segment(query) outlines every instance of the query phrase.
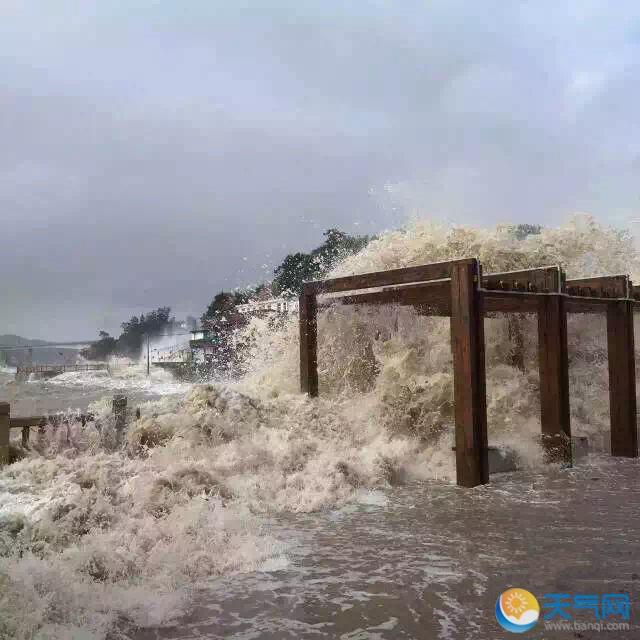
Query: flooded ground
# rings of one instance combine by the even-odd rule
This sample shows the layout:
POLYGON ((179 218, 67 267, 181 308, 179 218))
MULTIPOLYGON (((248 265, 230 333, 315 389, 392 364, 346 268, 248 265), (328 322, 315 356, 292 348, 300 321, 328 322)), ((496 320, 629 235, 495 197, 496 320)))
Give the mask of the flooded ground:
MULTIPOLYGON (((272 522, 272 534, 289 544, 287 567, 213 580, 197 594, 195 610, 171 628, 126 633, 137 640, 336 638, 347 640, 395 638, 494 639, 512 636, 498 626, 494 613, 496 599, 503 590, 516 586, 528 589, 541 599, 543 593, 597 594, 622 592, 632 594, 631 630, 613 632, 545 630, 542 620, 527 638, 640 638, 638 591, 640 584, 640 461, 592 457, 586 465, 568 470, 551 469, 543 474, 512 473, 492 476, 491 485, 470 490, 433 483, 412 484, 388 491, 363 494, 359 502, 334 512, 280 517, 272 522)), ((583 611, 574 618, 582 622, 594 621, 593 612, 583 611)))
MULTIPOLYGON (((193 584, 186 611, 159 627, 134 627, 123 621, 106 637, 146 640, 329 638, 352 640, 395 638, 492 639, 510 636, 497 624, 493 610, 499 593, 512 586, 528 589, 541 599, 544 593, 593 594, 630 593, 632 602, 631 629, 623 631, 556 631, 545 629, 543 620, 526 638, 640 638, 638 587, 640 583, 640 460, 613 459, 600 452, 573 469, 546 468, 537 473, 525 472, 493 475, 490 485, 469 490, 436 481, 415 482, 387 489, 361 490, 353 501, 342 508, 309 513, 278 513, 263 516, 264 532, 276 541, 279 552, 259 564, 259 570, 228 570, 222 576, 193 584)), ((99 373, 67 374, 54 380, 15 384, 9 374, 3 373, 2 399, 11 401, 14 415, 73 408, 85 410, 92 401, 123 390, 134 404, 184 394, 189 386, 174 381, 163 372, 114 376, 99 373)), ((581 611, 573 618, 580 622, 594 622, 592 611, 581 611)))
POLYGON ((16 416, 29 415, 41 415, 62 411, 86 410, 90 404, 108 395, 119 393, 126 393, 130 408, 138 403, 155 400, 168 395, 184 394, 191 386, 174 380, 165 370, 153 369, 149 377, 145 376, 144 367, 136 367, 115 369, 112 374, 107 371, 75 372, 65 373, 47 380, 33 380, 26 382, 16 382, 14 373, 8 369, 0 370, 0 401, 11 403, 11 413, 16 416))

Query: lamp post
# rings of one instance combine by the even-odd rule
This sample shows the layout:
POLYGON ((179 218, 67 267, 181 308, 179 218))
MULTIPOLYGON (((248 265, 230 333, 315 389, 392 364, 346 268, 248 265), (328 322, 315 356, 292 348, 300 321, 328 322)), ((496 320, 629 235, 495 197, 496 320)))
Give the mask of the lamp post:
POLYGON ((147 376, 150 376, 150 356, 149 337, 149 333, 147 333, 146 336, 147 356, 147 376))

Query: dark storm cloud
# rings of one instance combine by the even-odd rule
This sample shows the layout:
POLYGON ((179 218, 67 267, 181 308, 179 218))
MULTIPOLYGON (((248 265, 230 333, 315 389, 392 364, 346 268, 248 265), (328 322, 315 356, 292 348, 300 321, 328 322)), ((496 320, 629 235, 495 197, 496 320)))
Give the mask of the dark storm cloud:
POLYGON ((240 285, 265 277, 286 252, 316 245, 326 227, 370 231, 398 224, 402 210, 416 208, 460 222, 549 221, 575 210, 587 210, 618 224, 633 216, 637 201, 640 133, 637 122, 640 21, 635 3, 575 2, 497 2, 221 3, 217 2, 43 3, 10 1, 0 4, 0 212, 3 233, 0 254, 1 331, 62 338, 85 337, 99 328, 115 329, 124 315, 166 303, 178 311, 199 313, 218 288, 240 285))

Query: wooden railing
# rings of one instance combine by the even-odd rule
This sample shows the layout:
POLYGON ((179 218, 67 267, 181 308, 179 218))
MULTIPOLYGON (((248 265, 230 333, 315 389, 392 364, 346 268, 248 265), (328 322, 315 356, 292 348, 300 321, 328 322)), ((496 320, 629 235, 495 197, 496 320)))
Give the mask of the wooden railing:
MULTIPOLYGON (((9 463, 9 448, 11 429, 22 429, 21 443, 24 448, 29 448, 30 432, 31 427, 38 427, 42 429, 47 425, 67 424, 74 421, 81 422, 83 427, 88 422, 97 421, 94 413, 83 413, 77 414, 61 413, 33 416, 10 417, 10 403, 0 402, 0 467, 9 463)), ((114 395, 112 406, 117 439, 121 440, 126 427, 127 413, 127 397, 120 395, 114 395)), ((140 416, 140 410, 136 409, 135 415, 137 420, 140 416)))
POLYGON ((22 374, 26 374, 52 372, 57 372, 61 373, 68 372, 102 370, 107 370, 110 366, 105 363, 101 364, 82 364, 68 365, 48 364, 17 366, 16 369, 16 375, 22 374))

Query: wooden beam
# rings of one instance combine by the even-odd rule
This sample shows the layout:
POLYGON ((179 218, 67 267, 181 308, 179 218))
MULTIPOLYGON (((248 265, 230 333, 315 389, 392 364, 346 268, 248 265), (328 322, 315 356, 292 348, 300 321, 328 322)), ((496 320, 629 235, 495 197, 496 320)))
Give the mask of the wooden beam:
POLYGON ((565 309, 567 313, 584 313, 593 314, 606 313, 611 298, 597 297, 585 297, 565 295, 565 309))
POLYGON ((300 381, 301 391, 312 397, 318 396, 317 328, 317 304, 315 294, 303 294, 299 298, 299 330, 300 352, 300 381))
POLYGON ((636 396, 635 373, 633 304, 630 300, 610 301, 607 317, 610 410, 611 432, 611 454, 615 456, 638 457, 638 445, 636 415, 636 396))
POLYGON ((304 294, 315 294, 357 290, 362 289, 421 282, 450 278, 454 267, 466 264, 477 263, 476 258, 465 258, 456 260, 410 267, 349 276, 305 283, 304 294))
POLYGON ((438 315, 449 316, 451 303, 450 290, 450 281, 446 280, 384 288, 376 291, 368 291, 361 293, 351 293, 339 296, 323 297, 318 301, 318 305, 325 305, 337 302, 348 305, 357 304, 366 304, 375 305, 394 304, 404 306, 412 306, 417 308, 419 313, 426 315, 438 315))
POLYGON ((25 417, 15 417, 10 419, 10 428, 24 428, 34 426, 38 426, 46 424, 47 419, 46 416, 29 416, 25 417))
POLYGON ((457 485, 471 487, 489 482, 484 339, 482 299, 478 289, 479 264, 475 261, 454 265, 451 275, 451 344, 453 357, 454 383, 456 467, 457 485))
POLYGON ((556 461, 571 462, 571 437, 569 391, 567 335, 567 323, 565 305, 565 296, 559 294, 543 296, 539 299, 538 320, 538 339, 542 441, 547 461, 556 461))
POLYGON ((91 413, 81 414, 72 414, 68 415, 64 413, 56 413, 52 414, 36 416, 14 417, 10 418, 10 429, 19 428, 24 429, 29 427, 38 426, 43 426, 49 423, 56 424, 61 422, 64 423, 71 421, 77 421, 82 422, 83 426, 86 422, 95 420, 95 416, 91 413))
POLYGON ((566 280, 563 287, 563 292, 573 296, 609 298, 629 298, 631 294, 629 279, 629 275, 614 275, 610 276, 606 276, 585 278, 566 280))
POLYGON ((482 288, 489 290, 520 291, 525 292, 550 293, 556 293, 560 292, 561 280, 561 268, 557 265, 551 266, 488 274, 482 276, 482 288))
POLYGON ((10 429, 9 423, 10 421, 10 404, 5 402, 0 402, 0 467, 9 463, 9 451, 10 429))
POLYGON ((498 312, 536 313, 538 310, 539 300, 547 294, 530 293, 506 291, 481 290, 480 294, 483 299, 483 306, 485 313, 498 312))

